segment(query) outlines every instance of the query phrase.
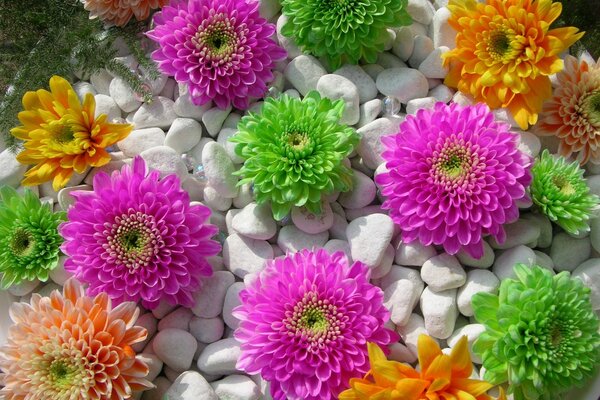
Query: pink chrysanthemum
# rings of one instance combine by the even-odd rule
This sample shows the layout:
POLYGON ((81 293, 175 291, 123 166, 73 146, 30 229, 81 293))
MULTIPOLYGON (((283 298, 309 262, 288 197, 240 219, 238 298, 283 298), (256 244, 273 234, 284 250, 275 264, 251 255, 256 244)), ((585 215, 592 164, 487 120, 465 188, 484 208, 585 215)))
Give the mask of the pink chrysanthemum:
POLYGON ((70 257, 65 263, 65 269, 74 273, 79 280, 89 284, 88 292, 91 296, 105 291, 115 301, 141 300, 144 307, 152 309, 163 299, 169 303, 190 306, 194 304, 192 294, 200 288, 200 276, 211 276, 212 269, 206 258, 218 254, 221 245, 210 239, 217 231, 216 227, 207 223, 211 210, 203 205, 190 205, 188 193, 181 189, 179 180, 174 174, 159 180, 159 171, 147 172, 145 163, 141 157, 135 157, 132 166, 124 166, 121 171, 115 171, 111 176, 102 172, 94 176, 94 191, 76 191, 70 194, 77 200, 68 212, 68 221, 60 225, 59 230, 65 240, 61 250, 70 257))
POLYGON ((270 382, 272 397, 276 400, 324 400, 337 399, 337 395, 348 386, 350 378, 363 376, 369 368, 366 342, 374 342, 384 346, 397 339, 396 334, 383 326, 390 316, 383 304, 383 292, 369 283, 368 267, 359 262, 349 265, 346 256, 339 251, 331 255, 321 249, 314 252, 306 250, 267 262, 267 266, 251 284, 240 293, 242 304, 234 310, 234 315, 241 321, 234 337, 241 342, 242 353, 236 367, 250 374, 260 373, 264 379, 270 382))
POLYGON ((390 216, 401 229, 403 241, 410 242, 417 239, 425 245, 442 245, 447 253, 455 254, 462 248, 474 257, 479 258, 483 255, 482 236, 491 235, 499 242, 506 240, 503 224, 516 220, 519 214, 516 201, 528 198, 525 190, 531 181, 531 158, 517 149, 518 136, 510 131, 507 124, 494 121, 494 116, 484 104, 464 107, 456 104, 448 105, 438 102, 432 110, 419 110, 415 116, 409 115, 400 127, 400 133, 381 138, 386 149, 383 153, 388 171, 379 175, 376 180, 387 198, 381 207, 390 210, 390 216))
POLYGON ((536 133, 543 136, 556 136, 559 140, 558 153, 567 158, 577 152, 577 158, 582 165, 590 161, 595 164, 600 164, 600 61, 578 59, 572 56, 567 55, 565 59, 565 69, 557 74, 558 85, 552 98, 544 104, 539 124, 536 128, 536 133))
POLYGON ((155 28, 146 34, 161 46, 151 55, 163 72, 174 76, 177 81, 188 85, 193 104, 201 105, 213 100, 218 107, 224 109, 231 104, 240 109, 247 109, 250 97, 258 98, 263 96, 267 89, 266 85, 273 77, 272 70, 275 66, 275 62, 285 58, 286 52, 275 43, 271 37, 275 32, 275 26, 259 16, 258 10, 259 4, 256 0, 174 0, 170 5, 165 7, 154 16, 155 28))
POLYGON ((147 365, 137 358, 131 346, 144 340, 147 335, 146 329, 135 325, 139 312, 135 303, 127 302, 113 308, 105 292, 93 298, 85 296, 82 286, 72 278, 65 283, 62 295, 59 291, 53 291, 49 297, 42 297, 36 293, 32 295, 30 303, 13 303, 10 309, 10 315, 15 324, 9 328, 7 344, 0 349, 0 367, 4 372, 0 377, 0 385, 6 386, 0 390, 0 398, 8 400, 71 400, 75 399, 98 400, 119 400, 132 398, 133 391, 151 388, 152 384, 145 378, 149 370, 147 365))

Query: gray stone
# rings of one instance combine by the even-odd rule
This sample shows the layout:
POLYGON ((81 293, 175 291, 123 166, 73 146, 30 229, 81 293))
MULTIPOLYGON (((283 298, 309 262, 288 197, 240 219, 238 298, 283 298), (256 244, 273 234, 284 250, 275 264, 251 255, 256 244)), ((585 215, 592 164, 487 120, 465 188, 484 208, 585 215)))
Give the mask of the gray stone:
POLYGON ((315 57, 308 55, 299 55, 289 62, 285 69, 284 74, 287 80, 304 96, 310 91, 317 89, 317 83, 319 79, 327 73, 326 71, 320 63, 315 57))
POLYGON ((349 125, 355 125, 360 119, 359 108, 360 102, 358 89, 352 81, 342 76, 333 74, 328 74, 321 76, 317 82, 317 90, 321 95, 334 101, 340 99, 344 101, 345 106, 341 117, 338 123, 349 125))
POLYGON ((376 84, 378 89, 382 94, 395 97, 402 103, 406 104, 410 100, 417 98, 421 98, 426 96, 429 89, 426 77, 418 70, 410 68, 393 68, 382 71, 377 78, 376 84))

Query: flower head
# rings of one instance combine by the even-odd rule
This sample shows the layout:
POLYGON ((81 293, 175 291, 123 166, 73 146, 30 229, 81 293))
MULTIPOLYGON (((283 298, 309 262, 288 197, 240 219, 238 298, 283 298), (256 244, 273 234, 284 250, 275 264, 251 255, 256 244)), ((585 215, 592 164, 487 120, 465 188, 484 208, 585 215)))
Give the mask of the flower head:
POLYGON ((9 328, 7 344, 0 348, 0 367, 4 373, 0 375, 0 385, 6 386, 0 390, 0 395, 9 400, 43 399, 62 400, 82 399, 95 400, 119 400, 132 398, 132 391, 148 389, 153 385, 145 379, 149 368, 136 355, 131 346, 145 339, 147 335, 146 329, 135 325, 139 312, 134 303, 128 302, 113 308, 106 292, 92 298, 85 296, 83 289, 77 281, 70 279, 65 284, 62 294, 55 290, 48 298, 33 293, 30 303, 13 303, 9 314, 15 324, 9 328))
POLYGON ((558 56, 579 39, 584 34, 573 27, 550 29, 550 24, 558 18, 562 9, 561 3, 550 0, 488 0, 481 2, 474 0, 451 0, 448 4, 451 14, 448 22, 457 31, 456 48, 446 53, 444 63, 451 68, 444 83, 472 96, 478 101, 484 102, 492 109, 505 107, 510 110, 515 120, 523 130, 535 124, 543 102, 551 96, 552 87, 548 76, 563 69, 563 62, 558 56))
POLYGON ((0 272, 1 276, 0 287, 5 289, 24 280, 30 281, 37 279, 44 281, 48 280, 49 272, 57 266, 62 238, 58 232, 58 226, 66 218, 63 212, 54 213, 49 205, 42 204, 38 197, 27 189, 22 197, 11 187, 5 186, 0 188, 0 272))
POLYGON ((590 160, 596 164, 600 164, 600 60, 594 63, 567 55, 565 61, 565 69, 557 74, 558 85, 554 91, 553 97, 544 104, 539 123, 536 127, 536 133, 545 136, 556 136, 559 140, 559 154, 567 157, 576 152, 582 165, 590 160))
POLYGON ((165 7, 154 16, 155 28, 146 34, 161 46, 151 55, 163 72, 174 76, 176 81, 187 84, 193 104, 201 105, 213 100, 218 107, 224 109, 231 104, 240 109, 247 109, 250 97, 261 98, 267 91, 266 85, 273 77, 272 71, 276 62, 285 58, 286 52, 275 43, 271 37, 275 32, 275 27, 260 16, 258 10, 260 2, 241 0, 173 0, 170 5, 165 7))
POLYGON ((577 162, 568 163, 562 156, 554 157, 545 149, 532 168, 533 180, 530 189, 533 202, 538 206, 541 212, 568 232, 572 234, 588 231, 590 228, 588 224, 592 211, 597 208, 600 200, 596 195, 592 194, 583 176, 584 170, 580 168, 577 162))
POLYGON ((383 52, 387 36, 386 28, 395 28, 412 24, 412 19, 406 11, 408 0, 282 0, 282 12, 288 19, 282 30, 282 34, 293 38, 296 44, 306 51, 318 57, 327 57, 332 69, 336 69, 344 63, 356 64, 362 59, 368 63, 375 63, 379 53, 383 52))
POLYGON ((125 26, 133 16, 139 21, 145 20, 149 15, 151 10, 167 5, 170 0, 81 0, 84 6, 85 10, 90 11, 90 18, 98 18, 104 22, 118 26, 125 26))
POLYGON ((114 301, 141 300, 145 308, 155 308, 162 298, 171 304, 189 306, 194 304, 192 294, 200 288, 200 276, 212 275, 212 269, 206 258, 218 254, 221 245, 210 239, 217 231, 216 227, 207 223, 211 209, 202 205, 190 205, 188 193, 181 189, 179 179, 173 174, 159 180, 159 171, 147 172, 145 163, 141 157, 135 157, 132 167, 126 166, 110 175, 101 172, 94 176, 94 192, 78 191, 70 193, 77 200, 68 212, 68 221, 58 228, 65 240, 61 250, 70 257, 65 263, 65 269, 74 273, 79 280, 89 284, 88 292, 91 296, 105 291, 114 301))
POLYGON ((517 278, 502 280, 498 295, 479 293, 473 296, 472 303, 476 319, 486 327, 485 331, 475 342, 473 350, 482 356, 483 365, 486 369, 485 378, 492 383, 497 384, 509 381, 509 392, 514 392, 515 400, 526 400, 545 399, 548 394, 557 394, 575 385, 580 385, 589 377, 600 362, 600 339, 598 318, 592 310, 588 288, 578 279, 571 279, 567 271, 554 275, 548 270, 538 266, 530 267, 519 263, 515 267, 517 278))
POLYGON ((314 252, 306 250, 267 262, 267 266, 250 285, 240 293, 241 305, 234 309, 234 315, 241 321, 234 337, 241 342, 242 353, 236 367, 250 374, 260 373, 271 385, 271 394, 275 400, 333 400, 346 386, 350 378, 360 376, 368 370, 366 342, 370 341, 385 346, 396 338, 396 334, 383 326, 390 316, 383 304, 383 292, 368 282, 368 268, 358 261, 349 266, 346 256, 339 252, 329 255, 325 250, 321 249, 314 252))
POLYGON ((275 218, 280 221, 287 215, 293 206, 304 206, 313 213, 320 214, 322 196, 335 191, 348 191, 352 184, 352 170, 343 165, 342 160, 350 154, 359 141, 358 134, 351 128, 338 123, 344 107, 342 99, 334 102, 326 98, 321 98, 317 91, 312 91, 302 100, 283 95, 279 99, 267 98, 258 114, 252 113, 242 118, 238 126, 238 133, 229 140, 238 143, 235 149, 236 153, 245 159, 244 166, 235 174, 243 176, 238 185, 249 182, 253 183, 254 193, 259 204, 270 200, 275 218))
POLYGON ((382 189, 382 194, 387 197, 382 207, 390 210, 390 216, 402 230, 402 238, 406 243, 417 239, 425 245, 442 245, 448 254, 456 254, 462 247, 472 256, 478 258, 483 255, 482 236, 491 235, 501 242, 506 238, 503 224, 517 220, 519 212, 515 201, 527 198, 525 188, 531 180, 529 157, 517 149, 517 136, 509 131, 506 124, 495 122, 494 118, 485 105, 463 107, 455 103, 449 106, 438 102, 432 110, 419 110, 415 116, 409 115, 399 128, 401 133, 381 138, 386 150, 383 154, 388 172, 378 175, 376 180, 382 189))
POLYGON ((35 166, 26 172, 22 185, 38 185, 46 181, 53 180, 53 187, 56 191, 65 186, 74 172, 83 173, 88 166, 97 167, 107 164, 111 158, 105 149, 123 139, 131 132, 132 126, 128 124, 111 124, 106 122, 108 116, 104 113, 95 118, 95 100, 91 93, 86 94, 82 105, 72 86, 63 78, 54 75, 50 80, 50 92, 41 89, 36 92, 31 91, 26 93, 23 98, 24 111, 19 113, 18 117, 22 125, 10 130, 13 136, 24 141, 24 150, 17 155, 17 159, 20 163, 35 166))
MULTIPOLYGON (((402 400, 459 399, 484 400, 493 400, 486 393, 493 385, 481 380, 470 379, 473 369, 471 358, 469 353, 467 337, 463 336, 452 350, 450 355, 443 354, 438 344, 429 336, 421 334, 418 339, 418 355, 420 366, 420 373, 408 365, 394 361, 387 360, 382 350, 375 343, 368 343, 369 360, 371 368, 363 379, 355 378, 350 380, 351 388, 340 394, 339 400, 374 400, 379 399, 402 400)), ((502 390, 499 399, 506 400, 502 390)))

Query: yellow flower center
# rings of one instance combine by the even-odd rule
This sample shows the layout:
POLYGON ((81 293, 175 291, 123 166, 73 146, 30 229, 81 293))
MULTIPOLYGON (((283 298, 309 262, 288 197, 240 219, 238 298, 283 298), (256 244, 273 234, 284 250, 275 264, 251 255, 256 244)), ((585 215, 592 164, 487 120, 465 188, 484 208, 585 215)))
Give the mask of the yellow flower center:
POLYGON ((73 129, 70 125, 56 125, 53 131, 51 131, 53 135, 53 139, 58 143, 62 144, 66 144, 72 142, 75 138, 74 134, 73 129))
POLYGON ((309 140, 309 138, 307 134, 302 132, 293 132, 288 134, 288 142, 289 146, 295 150, 301 150, 308 144, 309 140))
POLYGON ((56 388, 70 388, 73 384, 74 379, 79 376, 79 369, 77 366, 69 364, 65 360, 59 359, 52 362, 50 366, 48 375, 51 381, 56 388))
POLYGON ((589 95, 583 100, 583 112, 587 118, 589 122, 597 128, 600 129, 600 90, 598 90, 593 92, 589 95))
POLYGON ((497 61, 506 62, 514 60, 518 55, 518 51, 514 47, 515 35, 512 30, 503 27, 499 27, 489 32, 485 45, 486 43, 486 49, 490 57, 497 61))
POLYGON ((21 228, 17 228, 13 233, 12 237, 9 242, 9 246, 13 254, 18 257, 25 257, 31 254, 35 247, 35 241, 33 236, 30 232, 26 230, 21 228))
POLYGON ((575 194, 576 191, 574 187, 570 181, 563 175, 557 175, 552 178, 552 181, 561 194, 563 194, 569 196, 575 194))

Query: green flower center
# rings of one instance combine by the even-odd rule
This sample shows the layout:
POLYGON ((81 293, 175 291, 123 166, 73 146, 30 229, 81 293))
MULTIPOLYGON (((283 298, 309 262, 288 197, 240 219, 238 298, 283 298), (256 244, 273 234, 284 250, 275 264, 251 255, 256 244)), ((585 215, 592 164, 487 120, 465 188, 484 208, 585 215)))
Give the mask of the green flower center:
POLYGON ((25 257, 29 255, 34 251, 35 247, 35 239, 32 233, 22 228, 17 228, 14 232, 12 237, 9 243, 10 248, 14 255, 18 257, 25 257))
POLYGON ((206 19, 198 28, 197 32, 191 40, 195 47, 200 51, 200 55, 207 61, 214 61, 221 64, 232 60, 231 56, 236 50, 236 45, 238 36, 235 27, 226 14, 217 14, 212 18, 206 19))
POLYGON ((295 150, 302 150, 309 142, 309 138, 307 134, 306 133, 298 132, 293 132, 288 134, 288 145, 295 150))
POLYGON ((79 375, 77 366, 69 364, 63 360, 56 360, 51 363, 49 370, 49 377, 55 387, 60 388, 69 388, 73 385, 74 381, 79 375))
POLYGON ((299 322, 300 326, 304 327, 313 332, 324 332, 328 329, 329 324, 325 315, 323 311, 316 307, 307 307, 300 318, 299 322))
POLYGON ((585 99, 584 104, 584 109, 590 122, 600 128, 600 91, 594 91, 585 99))
POLYGON ((561 194, 568 196, 572 195, 576 193, 576 189, 567 177, 561 174, 552 177, 552 181, 561 194))
POLYGON ((490 37, 489 47, 490 45, 490 51, 500 56, 503 56, 510 50, 511 46, 510 40, 508 36, 505 31, 495 31, 490 37))
POLYGON ((50 123, 47 129, 51 135, 52 141, 60 145, 70 144, 75 138, 75 133, 73 128, 71 124, 63 120, 61 121, 57 121, 50 123))
POLYGON ((109 260, 114 263, 124 265, 132 270, 146 266, 153 260, 165 244, 153 216, 131 210, 129 214, 125 214, 115 218, 115 221, 109 231, 105 231, 107 243, 104 247, 107 251, 109 256, 109 260))

